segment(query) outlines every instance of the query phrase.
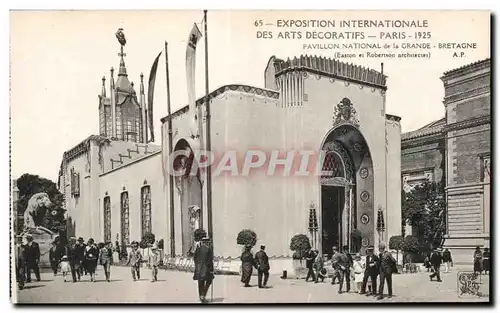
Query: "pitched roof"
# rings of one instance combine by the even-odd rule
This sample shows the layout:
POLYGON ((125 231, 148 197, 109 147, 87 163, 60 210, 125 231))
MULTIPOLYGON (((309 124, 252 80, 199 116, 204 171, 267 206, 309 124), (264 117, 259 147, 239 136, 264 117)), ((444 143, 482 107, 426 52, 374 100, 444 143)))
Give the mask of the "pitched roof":
POLYGON ((446 118, 444 117, 440 119, 432 122, 414 131, 407 132, 402 134, 401 136, 401 140, 408 140, 436 134, 441 133, 446 123, 446 118))

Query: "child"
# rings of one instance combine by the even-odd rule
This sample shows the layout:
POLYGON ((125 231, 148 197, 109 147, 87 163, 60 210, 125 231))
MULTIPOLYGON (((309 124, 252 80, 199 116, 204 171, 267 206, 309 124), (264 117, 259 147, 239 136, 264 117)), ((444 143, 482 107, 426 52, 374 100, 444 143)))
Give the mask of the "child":
POLYGON ((138 243, 134 241, 131 245, 132 245, 132 250, 129 254, 128 259, 126 265, 130 265, 131 267, 132 276, 134 281, 139 280, 140 280, 140 265, 142 260, 142 256, 139 250, 138 249, 138 243), (137 274, 137 278, 136 280, 136 276, 137 274))
POLYGON ((66 282, 66 278, 67 274, 71 272, 71 268, 69 263, 68 258, 66 255, 64 255, 61 260, 60 265, 61 271, 63 275, 64 281, 65 282, 66 282))
POLYGON ((150 260, 150 262, 152 270, 152 278, 151 282, 157 282, 158 268, 160 264, 160 254, 156 244, 152 247, 152 254, 150 260))
POLYGON ((359 293, 361 290, 361 286, 363 281, 364 273, 364 266, 362 263, 360 254, 358 252, 355 257, 353 262, 353 266, 354 280, 356 288, 356 292, 359 293))

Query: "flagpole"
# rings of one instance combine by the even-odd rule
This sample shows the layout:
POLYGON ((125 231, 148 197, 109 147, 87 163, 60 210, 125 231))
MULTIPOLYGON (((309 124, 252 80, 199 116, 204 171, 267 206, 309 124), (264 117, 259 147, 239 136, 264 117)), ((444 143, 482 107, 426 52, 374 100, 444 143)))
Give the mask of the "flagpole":
MULTIPOLYGON (((172 119, 171 109, 170 92, 169 67, 168 56, 168 44, 165 40, 165 51, 166 73, 167 101, 168 119, 168 136, 169 154, 169 158, 173 153, 173 142, 172 119)), ((170 216, 170 239, 171 245, 170 249, 172 257, 175 257, 175 235, 174 202, 174 179, 172 173, 169 173, 169 194, 170 216)))
MULTIPOLYGON (((211 117, 210 113, 209 90, 208 62, 208 45, 207 22, 207 10, 204 10, 204 26, 205 48, 205 95, 206 117, 206 149, 210 154, 211 148, 211 130, 210 121, 211 117)), ((208 166, 206 175, 207 185, 207 207, 208 229, 208 233, 210 238, 212 242, 212 250, 214 247, 213 240, 213 231, 212 208, 212 189, 211 172, 211 168, 208 166)))

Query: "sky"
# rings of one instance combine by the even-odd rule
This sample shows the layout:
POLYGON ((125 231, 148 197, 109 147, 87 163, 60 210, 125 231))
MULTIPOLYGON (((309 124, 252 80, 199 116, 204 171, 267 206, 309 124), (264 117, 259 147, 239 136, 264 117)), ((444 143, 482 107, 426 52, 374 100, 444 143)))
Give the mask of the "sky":
MULTIPOLYGON (((140 72, 144 73, 146 82, 154 59, 168 40, 172 111, 187 104, 185 58, 187 39, 194 22, 200 23, 203 18, 203 11, 11 11, 10 31, 11 91, 11 167, 13 179, 25 173, 36 174, 56 181, 63 153, 76 145, 90 135, 99 133, 98 114, 98 96, 101 90, 102 77, 106 76, 108 86, 111 67, 118 68, 120 47, 115 36, 116 29, 123 28, 127 40, 125 61, 129 77, 139 91, 140 72)), ((430 59, 357 59, 349 62, 380 70, 380 63, 384 61, 384 74, 388 75, 387 113, 401 116, 402 132, 414 130, 444 116, 442 74, 446 71, 489 57, 490 19, 488 12, 435 11, 208 11, 209 81, 211 90, 226 84, 243 84, 264 87, 264 68, 272 55, 283 58, 309 54, 332 57, 332 50, 304 50, 302 40, 257 39, 255 21, 262 20, 266 23, 274 23, 279 19, 401 19, 428 20, 428 29, 432 34, 431 43, 464 42, 477 43, 477 49, 467 50, 465 58, 453 58, 453 50, 432 49, 430 59)), ((154 122, 156 144, 161 144, 160 119, 166 115, 165 61, 163 56, 159 62, 154 98, 154 122)), ((196 77, 197 98, 204 95, 204 39, 198 45, 196 77)), ((356 29, 378 35, 380 29, 356 29)), ((267 26, 274 33, 285 30, 267 26)), ((348 31, 353 29, 330 29, 326 31, 348 31)), ((320 40, 306 43, 327 43, 320 40)), ((413 41, 399 39, 398 43, 413 41)))

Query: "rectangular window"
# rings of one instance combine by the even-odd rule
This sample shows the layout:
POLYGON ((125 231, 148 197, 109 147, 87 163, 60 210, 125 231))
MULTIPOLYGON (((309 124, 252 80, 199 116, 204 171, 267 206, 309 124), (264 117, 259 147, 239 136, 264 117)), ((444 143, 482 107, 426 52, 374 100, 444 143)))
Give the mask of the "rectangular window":
POLYGON ((152 232, 152 228, 151 223, 152 225, 151 216, 151 195, 150 186, 145 186, 141 188, 141 227, 142 231, 141 232, 143 237, 147 232, 152 232))
POLYGON ((488 183, 490 182, 491 166, 491 160, 489 155, 485 155, 480 158, 481 164, 481 178, 480 176, 481 182, 485 182, 488 183))
POLYGON ((111 211, 110 198, 111 197, 107 196, 104 199, 104 242, 111 242, 111 211))
POLYGON ((122 192, 121 197, 121 238, 122 244, 126 244, 126 245, 130 244, 130 240, 129 219, 129 201, 128 192, 122 192))

